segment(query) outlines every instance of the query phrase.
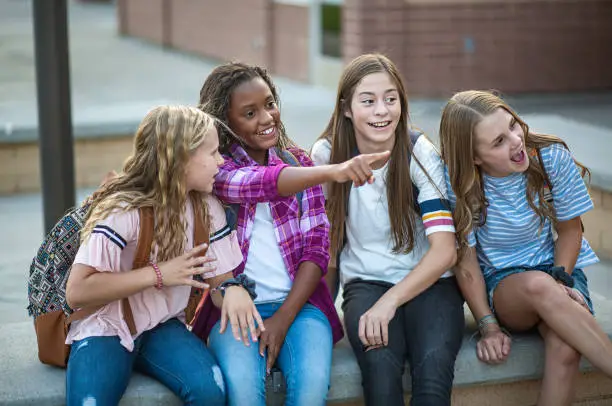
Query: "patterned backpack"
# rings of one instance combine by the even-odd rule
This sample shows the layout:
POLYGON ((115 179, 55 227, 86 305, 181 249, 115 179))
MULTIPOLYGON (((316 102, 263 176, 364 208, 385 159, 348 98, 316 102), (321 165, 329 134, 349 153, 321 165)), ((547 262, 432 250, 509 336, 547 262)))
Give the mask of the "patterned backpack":
MULTIPOLYGON (((72 264, 80 245, 80 233, 87 219, 90 202, 88 201, 70 210, 59 220, 45 238, 31 264, 28 282, 28 314, 34 318, 34 325, 37 337, 39 358, 42 363, 62 367, 66 366, 71 346, 65 344, 68 331, 71 322, 82 319, 93 314, 104 306, 97 306, 75 310, 71 308, 66 301, 66 285, 72 264)), ((140 208, 140 231, 133 268, 145 267, 149 260, 154 228, 153 210, 149 208, 140 208)), ((204 292, 200 289, 193 288, 186 311, 186 320, 191 321, 204 292)), ((194 244, 200 244, 209 241, 209 233, 202 221, 196 221, 194 229, 194 244)), ((136 330, 130 305, 127 298, 121 300, 124 317, 131 333, 135 334, 136 330)), ((195 209, 199 210, 200 205, 194 204, 195 209)), ((201 219, 197 212, 196 219, 201 219)))

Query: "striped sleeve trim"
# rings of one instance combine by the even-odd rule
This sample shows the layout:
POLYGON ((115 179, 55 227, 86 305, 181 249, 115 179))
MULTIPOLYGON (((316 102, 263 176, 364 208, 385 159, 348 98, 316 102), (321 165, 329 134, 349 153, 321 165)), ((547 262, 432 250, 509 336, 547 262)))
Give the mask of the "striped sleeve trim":
POLYGON ((93 228, 92 233, 95 234, 101 234, 105 236, 112 242, 117 245, 120 249, 124 249, 127 244, 124 238, 118 233, 111 228, 107 226, 103 225, 98 225, 93 228))
POLYGON ((210 243, 212 243, 222 239, 227 236, 230 235, 231 231, 230 227, 226 224, 224 227, 218 230, 210 235, 210 243))
POLYGON ((422 218, 426 233, 428 235, 434 232, 444 231, 449 232, 455 232, 452 215, 449 209, 448 201, 441 199, 432 199, 420 203, 422 218))

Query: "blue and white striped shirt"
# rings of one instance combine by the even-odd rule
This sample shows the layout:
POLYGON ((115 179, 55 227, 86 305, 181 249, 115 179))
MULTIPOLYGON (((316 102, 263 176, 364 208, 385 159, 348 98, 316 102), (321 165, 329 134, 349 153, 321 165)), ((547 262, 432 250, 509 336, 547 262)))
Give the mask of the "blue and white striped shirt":
MULTIPOLYGON (((485 195, 489 203, 485 225, 469 232, 468 240, 469 246, 476 246, 479 262, 485 277, 491 276, 496 270, 512 267, 523 267, 527 268, 543 264, 554 264, 554 244, 551 223, 547 218, 540 232, 540 217, 529 207, 526 195, 527 178, 524 173, 515 173, 501 179, 484 174, 483 178, 485 195)), ((552 186, 553 203, 558 221, 566 221, 584 214, 594 207, 579 171, 569 151, 559 143, 541 149, 542 160, 552 186)), ((575 268, 581 268, 598 262, 599 260, 584 237, 575 268)), ((457 198, 451 188, 447 168, 444 169, 450 203, 454 210, 457 198)))

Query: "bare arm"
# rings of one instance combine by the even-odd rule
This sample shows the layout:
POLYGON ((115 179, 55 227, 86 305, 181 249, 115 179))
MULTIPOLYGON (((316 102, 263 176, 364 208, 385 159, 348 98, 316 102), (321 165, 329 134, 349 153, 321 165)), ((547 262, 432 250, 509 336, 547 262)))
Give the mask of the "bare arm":
POLYGON ((371 166, 377 162, 386 160, 390 154, 389 150, 381 153, 363 154, 355 157, 350 160, 340 164, 327 165, 308 167, 286 167, 279 174, 277 182, 277 188, 279 196, 290 196, 316 185, 328 182, 334 182, 343 183, 351 180, 355 185, 360 186, 367 182, 372 183, 373 179, 371 166))
POLYGON ((564 267, 566 272, 570 274, 573 272, 581 247, 582 241, 582 229, 580 217, 578 217, 565 221, 559 222, 557 225, 558 238, 555 244, 555 265, 564 267))
MULTIPOLYGON (((66 293, 67 302, 74 309, 84 307, 104 305, 114 301, 128 297, 155 285, 156 281, 156 275, 152 267, 148 266, 127 272, 101 272, 90 266, 82 264, 74 264, 71 270, 67 284, 66 293)), ((193 280, 193 275, 204 273, 202 266, 215 260, 205 256, 199 256, 207 249, 207 245, 203 244, 182 255, 158 265, 162 274, 163 284, 167 286, 189 285, 207 289, 209 285, 193 280)))
POLYGON ((455 265, 456 260, 455 239, 455 234, 448 232, 438 232, 427 236, 430 243, 430 248, 417 265, 411 272, 385 294, 380 300, 389 300, 398 307, 411 300, 435 283, 441 276, 445 272, 455 265))
POLYGON ((489 305, 487 293, 483 275, 478 262, 475 248, 471 247, 467 252, 461 262, 457 265, 455 273, 459 287, 474 317, 478 322, 483 316, 493 314, 489 305))

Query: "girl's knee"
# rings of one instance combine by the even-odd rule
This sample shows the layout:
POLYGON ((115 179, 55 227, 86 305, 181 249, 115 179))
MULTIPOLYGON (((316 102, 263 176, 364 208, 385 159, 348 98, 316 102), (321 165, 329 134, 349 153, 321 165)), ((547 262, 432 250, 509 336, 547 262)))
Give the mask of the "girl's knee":
POLYGON ((210 372, 204 376, 193 376, 194 382, 186 388, 183 397, 185 404, 192 405, 226 405, 226 390, 223 375, 219 366, 213 365, 210 370, 210 372))

